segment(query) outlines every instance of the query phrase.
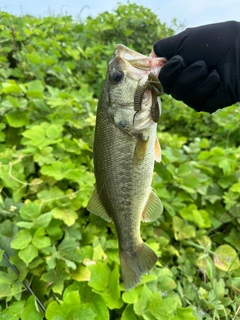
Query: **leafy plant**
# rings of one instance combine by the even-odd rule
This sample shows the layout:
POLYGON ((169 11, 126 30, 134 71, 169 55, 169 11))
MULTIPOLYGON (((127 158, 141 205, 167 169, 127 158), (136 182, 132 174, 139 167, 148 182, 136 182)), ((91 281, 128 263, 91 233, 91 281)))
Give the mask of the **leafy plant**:
POLYGON ((121 280, 116 232, 113 225, 87 213, 86 206, 94 186, 92 151, 96 106, 105 76, 107 65, 112 56, 116 43, 122 43, 142 53, 149 54, 153 43, 160 38, 174 34, 174 30, 161 23, 156 15, 147 8, 130 3, 120 6, 112 13, 106 12, 82 22, 73 21, 70 16, 38 18, 28 16, 16 17, 4 12, 0 13, 1 44, 0 57, 0 191, 0 319, 43 319, 44 315, 35 298, 25 289, 29 285, 46 310, 45 316, 47 320, 92 319, 96 320, 119 319, 173 320, 216 319, 240 319, 239 297, 240 283, 239 251, 240 175, 240 137, 239 133, 240 111, 239 106, 233 106, 219 111, 212 115, 196 112, 167 96, 163 96, 163 114, 160 119, 158 133, 162 148, 163 163, 156 164, 153 179, 153 187, 164 204, 164 213, 159 220, 151 224, 142 224, 141 233, 145 241, 159 256, 158 263, 136 288, 126 293, 121 280), (6 252, 19 272, 19 277, 9 265, 6 259, 6 252))

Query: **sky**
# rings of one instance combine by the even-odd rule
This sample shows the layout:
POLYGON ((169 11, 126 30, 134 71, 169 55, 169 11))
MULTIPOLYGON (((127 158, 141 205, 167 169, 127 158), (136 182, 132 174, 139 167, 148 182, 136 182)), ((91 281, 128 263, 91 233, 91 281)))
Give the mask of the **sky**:
MULTIPOLYGON (((184 28, 230 20, 235 20, 240 21, 240 0, 157 0, 137 0, 135 1, 130 1, 149 8, 158 15, 160 21, 168 26, 172 26, 172 21, 176 18, 178 22, 184 25, 184 28)), ((45 16, 51 14, 55 15, 68 13, 75 18, 85 18, 89 15, 94 16, 104 11, 112 11, 117 7, 119 3, 127 3, 127 1, 120 1, 108 0, 104 1, 98 0, 0 0, 0 10, 6 11, 12 14, 29 14, 37 16, 45 16)))

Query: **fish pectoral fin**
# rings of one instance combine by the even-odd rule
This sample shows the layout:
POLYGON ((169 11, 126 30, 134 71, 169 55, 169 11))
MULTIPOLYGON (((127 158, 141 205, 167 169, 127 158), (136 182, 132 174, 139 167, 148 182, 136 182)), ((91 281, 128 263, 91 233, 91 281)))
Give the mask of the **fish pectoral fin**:
POLYGON ((159 218, 163 211, 163 206, 161 201, 153 191, 151 189, 150 195, 142 215, 142 221, 145 222, 150 222, 154 221, 159 218))
POLYGON ((92 213, 99 216, 105 220, 109 222, 113 221, 112 220, 112 219, 107 212, 103 206, 101 202, 98 194, 96 189, 94 189, 92 196, 91 196, 87 206, 87 210, 92 213))
POLYGON ((157 137, 156 137, 154 149, 154 159, 155 161, 160 163, 161 161, 161 149, 159 141, 157 137))

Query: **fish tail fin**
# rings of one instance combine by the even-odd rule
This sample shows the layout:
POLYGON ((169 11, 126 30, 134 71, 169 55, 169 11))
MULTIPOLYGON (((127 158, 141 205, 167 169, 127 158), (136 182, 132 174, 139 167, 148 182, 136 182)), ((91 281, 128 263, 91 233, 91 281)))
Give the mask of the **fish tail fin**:
POLYGON ((157 257, 153 250, 146 245, 143 242, 137 246, 135 252, 130 252, 120 251, 120 258, 122 273, 123 280, 126 290, 129 290, 137 285, 141 280, 143 274, 147 274, 157 261, 157 257))

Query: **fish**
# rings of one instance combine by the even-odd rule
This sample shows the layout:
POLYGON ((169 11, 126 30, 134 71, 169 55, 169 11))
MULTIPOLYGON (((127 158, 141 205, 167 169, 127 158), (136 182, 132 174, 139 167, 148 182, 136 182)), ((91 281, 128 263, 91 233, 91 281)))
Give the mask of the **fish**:
POLYGON ((160 200, 151 188, 152 177, 154 168, 154 160, 161 162, 161 152, 160 145, 156 136, 157 124, 161 111, 161 102, 159 98, 163 91, 162 87, 158 79, 159 72, 166 59, 162 58, 155 58, 138 53, 119 43, 115 48, 114 56, 109 63, 106 78, 97 108, 93 153, 94 169, 96 184, 87 206, 89 212, 99 216, 108 221, 114 223, 118 238, 120 262, 122 277, 125 288, 129 290, 141 282, 142 276, 150 271, 157 261, 157 254, 143 242, 140 233, 140 222, 151 222, 157 219, 163 212, 163 207, 160 200))

